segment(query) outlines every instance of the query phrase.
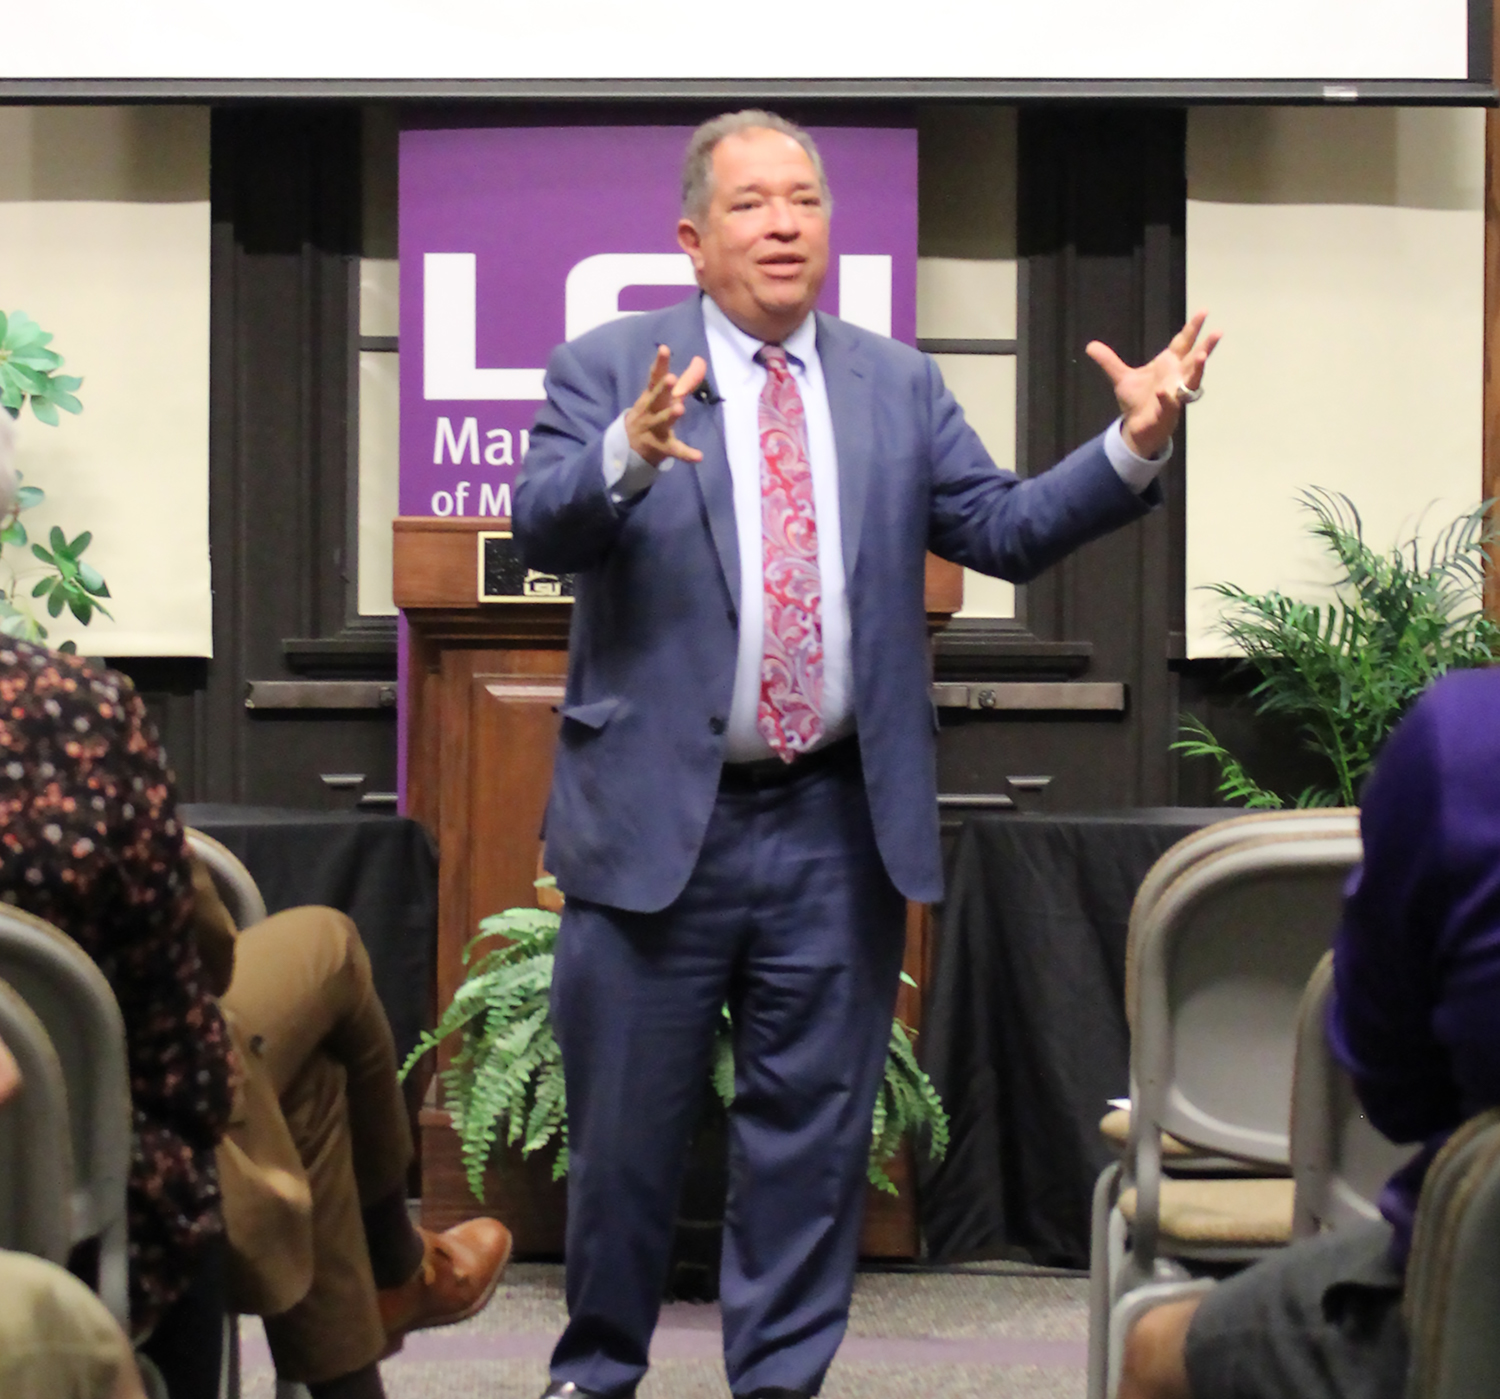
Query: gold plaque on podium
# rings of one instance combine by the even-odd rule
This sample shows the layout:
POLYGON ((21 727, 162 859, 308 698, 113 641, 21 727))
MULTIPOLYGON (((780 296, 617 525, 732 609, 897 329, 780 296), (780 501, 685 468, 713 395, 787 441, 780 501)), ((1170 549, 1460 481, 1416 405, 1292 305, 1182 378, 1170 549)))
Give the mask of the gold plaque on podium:
POLYGON ((477 532, 477 599, 484 603, 534 602, 572 603, 574 590, 572 574, 556 575, 528 568, 522 560, 509 529, 477 532))

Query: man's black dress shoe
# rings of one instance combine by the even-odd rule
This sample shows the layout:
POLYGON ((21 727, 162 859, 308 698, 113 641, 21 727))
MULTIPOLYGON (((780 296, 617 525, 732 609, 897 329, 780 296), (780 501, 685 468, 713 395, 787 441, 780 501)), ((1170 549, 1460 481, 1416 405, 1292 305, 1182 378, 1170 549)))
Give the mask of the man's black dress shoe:
POLYGON ((544 1392, 540 1399, 633 1399, 636 1392, 634 1388, 622 1391, 615 1391, 608 1395, 599 1392, 586 1390, 572 1382, 553 1382, 544 1392))

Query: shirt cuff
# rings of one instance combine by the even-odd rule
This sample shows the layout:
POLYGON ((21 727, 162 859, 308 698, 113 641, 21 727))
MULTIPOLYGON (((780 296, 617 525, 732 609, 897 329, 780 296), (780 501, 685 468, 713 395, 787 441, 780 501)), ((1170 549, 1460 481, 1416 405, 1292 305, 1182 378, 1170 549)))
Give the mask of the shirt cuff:
POLYGON ((654 467, 630 448, 623 413, 611 423, 604 435, 602 457, 604 483, 614 503, 623 504, 644 492, 654 483, 659 473, 671 469, 672 458, 665 458, 660 467, 654 467))
POLYGON ((1169 439, 1161 454, 1153 458, 1143 458, 1130 449, 1123 438, 1122 419, 1117 419, 1106 431, 1103 444, 1106 455, 1122 481, 1134 492, 1138 494, 1146 490, 1156 478, 1162 468, 1173 456, 1173 442, 1169 439))

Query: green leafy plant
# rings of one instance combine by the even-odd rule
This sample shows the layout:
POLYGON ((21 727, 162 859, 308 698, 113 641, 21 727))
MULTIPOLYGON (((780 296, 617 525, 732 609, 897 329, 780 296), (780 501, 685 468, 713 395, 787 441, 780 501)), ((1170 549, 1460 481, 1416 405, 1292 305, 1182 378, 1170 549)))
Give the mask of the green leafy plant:
MULTIPOLYGON (((15 514, 0 531, 0 634, 33 641, 45 641, 49 631, 35 611, 44 600, 48 615, 57 619, 66 607, 82 625, 88 625, 96 612, 112 616, 101 600, 111 595, 103 575, 81 557, 93 539, 87 530, 69 540, 60 528, 51 528, 47 546, 32 542, 21 515, 43 503, 46 494, 39 486, 21 485, 15 514), (29 556, 43 564, 43 569, 18 569, 16 555, 5 550, 26 551, 29 545, 29 556), (40 572, 42 576, 26 592, 26 584, 40 572)), ((35 417, 44 424, 57 426, 59 410, 77 415, 83 408, 75 393, 83 380, 60 373, 64 358, 49 347, 53 337, 21 311, 0 315, 0 407, 17 419, 28 402, 35 417)), ((59 648, 68 652, 76 649, 71 640, 59 648)))
POLYGON ((514 908, 482 920, 479 933, 463 950, 466 975, 434 1029, 423 1033, 401 1070, 403 1080, 423 1055, 456 1033, 462 1036, 459 1049, 439 1075, 473 1194, 482 1199, 484 1169, 502 1129, 506 1145, 519 1146, 524 1157, 559 1142, 553 1175, 558 1179, 567 1171, 567 1135, 561 1055, 551 1025, 548 1007, 559 916, 541 909, 514 908))
POLYGON ((1484 560, 1491 538, 1484 505, 1446 525, 1424 546, 1419 528, 1382 554, 1366 542, 1359 513, 1347 496, 1319 489, 1304 491, 1301 503, 1311 516, 1309 527, 1337 569, 1333 599, 1323 605, 1306 603, 1276 591, 1256 595, 1227 582, 1211 587, 1228 604, 1220 625, 1258 679, 1249 694, 1257 713, 1290 722, 1306 750, 1327 761, 1332 782, 1310 785, 1291 797, 1263 788, 1199 720, 1185 717, 1175 750, 1219 764, 1219 795, 1250 807, 1354 805, 1384 739, 1423 690, 1447 670, 1491 664, 1500 656, 1500 628, 1483 610, 1484 560))
POLYGON ((0 404, 16 418, 29 399, 34 416, 48 425, 57 426, 59 408, 73 415, 81 412, 82 406, 73 393, 81 386, 82 379, 57 373, 64 363, 63 357, 48 347, 53 338, 23 312, 15 311, 7 315, 0 311, 0 404))
MULTIPOLYGON (((513 908, 480 921, 479 933, 464 950, 465 978, 435 1027, 423 1035, 401 1069, 403 1079, 426 1053, 456 1034, 461 1044, 440 1077, 472 1193, 482 1199, 484 1168, 500 1139, 526 1157, 556 1143, 553 1177, 560 1180, 568 1170, 567 1122, 561 1055, 551 1027, 549 1001, 559 914, 533 908, 513 908)), ((931 1155, 941 1159, 948 1146, 948 1118, 935 1089, 914 1058, 910 1028, 895 1019, 882 1083, 873 1118, 868 1174, 871 1183, 887 1193, 898 1193, 886 1167, 906 1135, 926 1134, 931 1155)), ((713 1049, 710 1080, 726 1108, 734 1099, 734 1069, 730 1018, 725 1007, 713 1049)))
MULTIPOLYGON (((869 1182, 890 1195, 899 1192, 884 1168, 895 1155, 904 1137, 926 1134, 929 1156, 939 1160, 945 1157, 949 1141, 949 1123, 945 1108, 931 1080, 916 1061, 910 1028, 898 1018, 893 1020, 884 1074, 873 1114, 871 1147, 867 1171, 869 1182)), ((915 985, 903 971, 903 981, 915 985)))

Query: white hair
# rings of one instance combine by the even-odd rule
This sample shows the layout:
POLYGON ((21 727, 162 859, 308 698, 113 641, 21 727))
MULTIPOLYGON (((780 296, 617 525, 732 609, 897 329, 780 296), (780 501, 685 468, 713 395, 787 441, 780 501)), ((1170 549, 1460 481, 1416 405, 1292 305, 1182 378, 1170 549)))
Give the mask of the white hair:
POLYGON ((9 412, 0 407, 0 518, 9 513, 16 503, 19 486, 19 477, 14 463, 15 447, 15 429, 9 412))

